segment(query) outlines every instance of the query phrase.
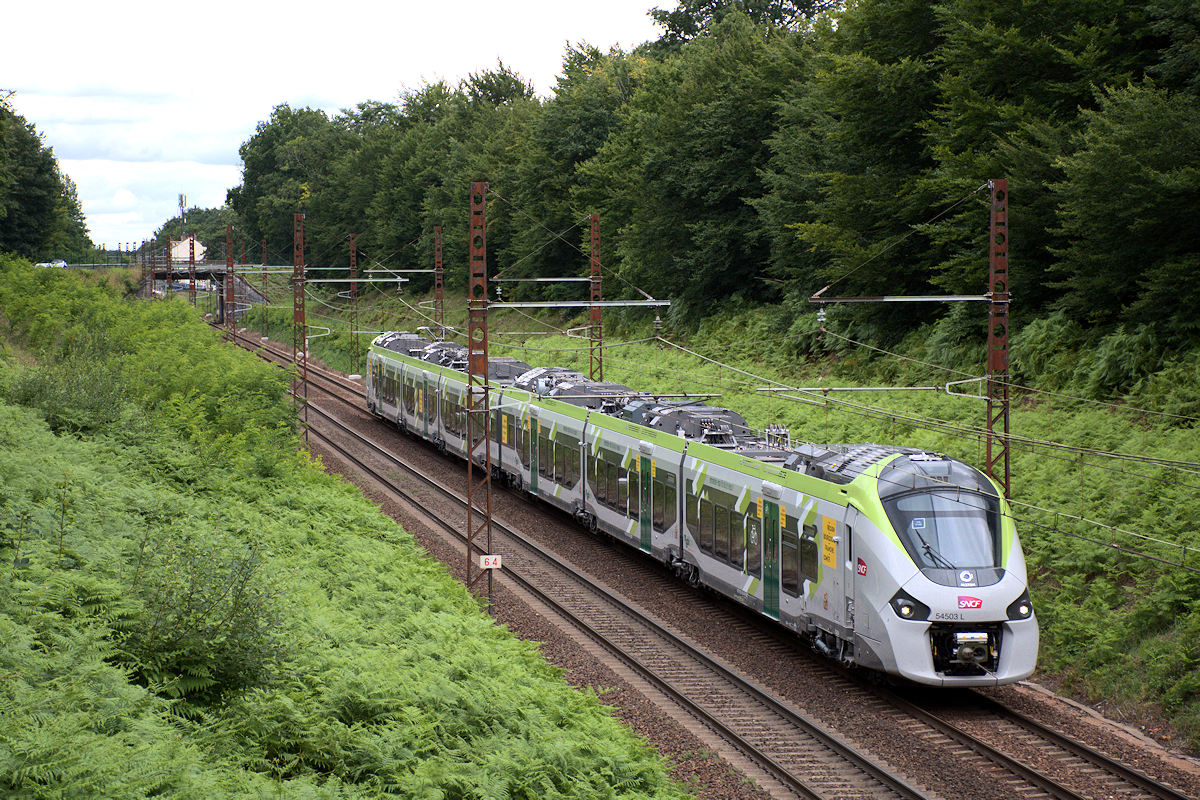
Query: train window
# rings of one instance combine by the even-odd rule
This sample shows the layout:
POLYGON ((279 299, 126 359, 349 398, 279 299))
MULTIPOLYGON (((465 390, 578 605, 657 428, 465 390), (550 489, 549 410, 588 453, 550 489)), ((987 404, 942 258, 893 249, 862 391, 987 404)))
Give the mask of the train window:
POLYGON ((691 493, 685 493, 685 506, 686 524, 693 537, 698 536, 699 528, 699 514, 698 510, 699 498, 695 495, 691 493))
POLYGON ((677 516, 677 499, 675 483, 675 474, 667 473, 665 477, 664 508, 664 515, 663 530, 668 530, 675 525, 677 516))
POLYGON ((437 389, 436 384, 432 386, 427 382, 425 386, 425 392, 426 394, 424 406, 426 414, 426 422, 431 423, 436 422, 438 410, 436 402, 435 403, 437 389))
POLYGON ((661 532, 666 530, 665 523, 665 509, 664 505, 666 497, 665 484, 659 480, 654 480, 652 490, 652 525, 655 530, 661 532))
POLYGON ((801 581, 799 571, 799 561, 798 542, 794 531, 785 530, 781 534, 781 561, 780 565, 781 581, 781 587, 784 592, 794 597, 799 596, 801 581))
POLYGON ((628 507, 629 495, 630 472, 623 468, 618 468, 617 497, 617 506, 623 511, 628 507))
POLYGON ((592 469, 589 477, 589 481, 596 496, 597 502, 606 504, 608 496, 607 491, 607 474, 604 463, 597 458, 592 464, 592 469))
POLYGON ((730 550, 730 510, 719 505, 714 507, 714 555, 723 559, 728 559, 730 550))
POLYGON ((818 577, 819 559, 818 542, 818 532, 816 526, 805 524, 802 529, 800 537, 800 565, 802 578, 815 582, 818 577))
POLYGON ((539 457, 539 473, 544 476, 551 477, 553 466, 553 453, 552 442, 548 436, 541 434, 538 439, 539 457))
POLYGON ((713 553, 714 539, 714 515, 712 503, 706 499, 700 499, 699 504, 699 543, 702 550, 709 553, 713 553))
POLYGON ((607 491, 607 501, 610 506, 616 507, 619 501, 620 493, 619 494, 620 480, 619 468, 613 463, 605 463, 607 491))
POLYGON ((748 574, 761 578, 762 547, 761 534, 761 522, 756 516, 747 516, 745 528, 746 548, 746 559, 745 570, 748 574))
POLYGON ((729 523, 730 529, 730 564, 739 569, 743 569, 745 561, 745 516, 731 510, 729 523))
POLYGON ((555 469, 557 482, 567 488, 573 488, 579 480, 579 460, 580 454, 577 446, 578 434, 572 434, 568 432, 559 432, 555 444, 555 469))
POLYGON ((571 447, 568 451, 566 486, 569 488, 574 488, 581 478, 581 471, 580 467, 581 451, 576 447, 571 447))
POLYGON ((639 518, 640 514, 641 486, 640 482, 641 478, 641 473, 635 470, 630 470, 628 474, 629 480, 629 507, 628 516, 632 518, 639 518))

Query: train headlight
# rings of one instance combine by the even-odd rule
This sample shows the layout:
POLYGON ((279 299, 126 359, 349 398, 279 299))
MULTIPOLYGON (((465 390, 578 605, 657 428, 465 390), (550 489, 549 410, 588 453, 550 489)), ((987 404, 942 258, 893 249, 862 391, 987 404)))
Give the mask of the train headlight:
POLYGON ((891 599, 890 604, 895 612, 901 619, 910 620, 927 620, 930 613, 929 607, 917 600, 901 588, 891 599))
POLYGON ((1031 600, 1027 590, 1021 594, 1021 596, 1007 607, 1007 617, 1011 620, 1024 620, 1030 618, 1033 613, 1033 608, 1031 600))

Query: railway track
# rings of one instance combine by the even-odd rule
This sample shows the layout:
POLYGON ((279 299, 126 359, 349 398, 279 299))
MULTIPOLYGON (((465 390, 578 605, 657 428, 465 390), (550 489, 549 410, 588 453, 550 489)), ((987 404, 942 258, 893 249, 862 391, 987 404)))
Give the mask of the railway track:
MULTIPOLYGON (((644 611, 614 598, 610 592, 517 533, 500 524, 492 529, 504 536, 505 574, 526 594, 564 618, 667 696, 756 762, 777 788, 801 797, 920 797, 925 795, 859 753, 862 748, 829 732, 828 727, 775 698, 774 694, 672 633, 644 611)), ((855 703, 868 704, 873 714, 907 734, 913 747, 935 748, 984 775, 1008 796, 1064 798, 1182 798, 1189 797, 978 693, 955 693, 956 705, 947 708, 940 700, 914 701, 897 693, 870 686, 826 662, 815 660, 803 669, 822 673, 817 679, 838 692, 853 694, 855 703)), ((461 497, 420 475, 359 433, 348 428, 319 406, 310 402, 310 409, 340 432, 327 434, 311 428, 326 444, 388 486, 394 484, 334 440, 352 436, 356 448, 368 448, 458 506, 466 507, 461 497)), ((342 403, 364 413, 362 386, 309 365, 310 382, 342 403)), ((796 658, 795 641, 764 630, 760 621, 746 620, 746 635, 762 658, 796 658)), ((240 336, 266 360, 290 362, 290 353, 240 336)), ((429 523, 456 537, 461 529, 430 515, 429 523)))

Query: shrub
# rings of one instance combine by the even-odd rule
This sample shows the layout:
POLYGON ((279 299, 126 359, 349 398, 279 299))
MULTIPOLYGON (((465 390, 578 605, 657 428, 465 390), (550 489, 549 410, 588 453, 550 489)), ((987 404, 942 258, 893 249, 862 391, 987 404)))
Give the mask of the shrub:
POLYGON ((281 616, 275 604, 276 590, 261 577, 262 557, 251 548, 202 543, 174 529, 153 545, 144 538, 130 589, 142 602, 140 618, 122 644, 122 660, 132 669, 138 681, 164 695, 205 703, 229 692, 267 683, 284 652, 278 631, 281 616))
POLYGON ((122 370, 105 334, 94 332, 77 340, 66 343, 60 356, 43 364, 17 371, 8 382, 4 393, 14 402, 40 410, 53 430, 60 432, 84 433, 98 430, 120 419, 127 403, 125 382, 122 377, 122 370))

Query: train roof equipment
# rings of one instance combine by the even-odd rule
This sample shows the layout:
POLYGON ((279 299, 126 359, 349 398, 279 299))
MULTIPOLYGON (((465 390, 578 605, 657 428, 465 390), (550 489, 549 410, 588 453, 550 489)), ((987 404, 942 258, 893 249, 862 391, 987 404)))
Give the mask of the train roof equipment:
MULTIPOLYGON (((888 495, 918 489, 956 484, 984 494, 995 495, 994 488, 973 468, 945 456, 915 448, 870 444, 833 444, 793 443, 785 429, 775 425, 764 431, 753 430, 740 413, 693 399, 667 399, 613 382, 593 381, 577 370, 565 367, 534 367, 514 358, 489 356, 489 379, 502 384, 659 430, 834 483, 847 484, 879 462, 898 454, 904 456, 888 467, 888 495)), ((459 371, 467 371, 467 347, 444 341, 430 341, 408 331, 383 334, 374 343, 388 350, 459 371)))

